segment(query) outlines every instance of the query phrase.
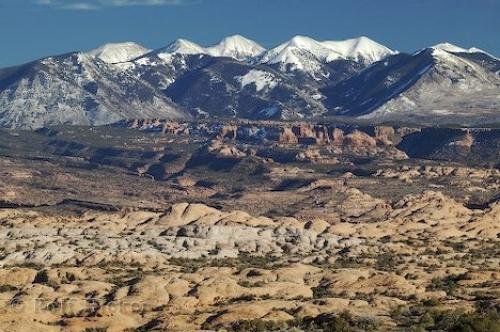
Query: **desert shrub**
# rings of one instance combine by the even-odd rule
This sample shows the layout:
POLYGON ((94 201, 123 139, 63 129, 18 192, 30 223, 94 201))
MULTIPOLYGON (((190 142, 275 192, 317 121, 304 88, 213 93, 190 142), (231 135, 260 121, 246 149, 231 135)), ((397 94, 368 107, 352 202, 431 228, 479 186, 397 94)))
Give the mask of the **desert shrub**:
POLYGON ((254 295, 242 295, 242 296, 235 298, 234 298, 229 301, 230 303, 245 302, 250 302, 255 300, 256 299, 254 295))
POLYGON ((393 271, 395 267, 403 262, 400 258, 392 253, 384 253, 380 255, 379 255, 376 260, 375 266, 378 270, 387 271, 393 271))
POLYGON ((266 269, 282 267, 283 266, 279 261, 279 257, 273 256, 255 256, 243 253, 236 258, 221 258, 211 259, 202 257, 197 259, 175 258, 170 258, 170 264, 182 267, 184 272, 194 273, 199 269, 206 266, 217 267, 233 267, 241 269, 250 268, 259 268, 266 269))
POLYGON ((238 286, 239 285, 243 287, 249 288, 256 287, 262 287, 265 283, 260 281, 256 282, 254 282, 246 280, 242 280, 238 282, 238 286))
POLYGON ((230 331, 245 332, 282 331, 288 331, 294 329, 301 331, 330 332, 350 332, 373 331, 377 331, 379 326, 377 322, 373 319, 364 317, 356 318, 347 312, 337 314, 323 314, 314 318, 310 317, 283 322, 266 321, 261 319, 236 321, 230 327, 230 331))
POLYGON ((434 278, 430 281, 432 282, 427 286, 427 290, 433 291, 438 290, 442 290, 446 292, 448 294, 453 294, 456 290, 458 287, 458 281, 463 280, 465 279, 466 275, 464 274, 459 274, 457 275, 449 275, 442 278, 434 278))
POLYGON ((422 306, 415 306, 407 308, 396 308, 391 312, 391 316, 404 331, 430 331, 453 332, 500 332, 500 314, 494 303, 489 305, 485 305, 480 309, 478 308, 477 312, 468 313, 461 310, 447 311, 439 310, 422 306))
POLYGON ((500 316, 500 303, 498 302, 494 299, 491 300, 481 300, 476 302, 475 305, 476 309, 479 314, 491 314, 495 313, 500 316))
POLYGON ((335 268, 341 269, 342 268, 356 268, 364 266, 366 266, 366 264, 363 259, 362 257, 356 257, 344 255, 341 255, 340 257, 335 260, 335 262, 332 267, 335 268))
POLYGON ((17 288, 17 287, 10 285, 0 285, 0 293, 15 291, 19 290, 17 288))
POLYGON ((379 328, 379 324, 375 319, 368 317, 355 317, 346 311, 339 314, 322 314, 314 318, 305 318, 301 320, 296 320, 294 323, 294 327, 307 331, 349 332, 368 331, 377 331, 379 328))
POLYGON ((289 326, 284 322, 267 321, 260 319, 256 319, 254 320, 243 320, 237 321, 231 324, 231 331, 244 332, 254 332, 275 331, 281 331, 289 326))
POLYGON ((259 271, 255 269, 250 270, 247 274, 247 277, 257 277, 262 275, 263 274, 259 271))
POLYGON ((427 307, 434 307, 439 305, 440 303, 440 301, 436 298, 429 298, 431 299, 427 299, 423 301, 422 300, 422 304, 427 307))
POLYGON ((439 330, 437 331, 462 332, 500 332, 500 315, 496 312, 489 312, 484 314, 476 313, 465 313, 461 311, 434 311, 429 314, 432 319, 432 323, 425 327, 426 330, 432 331, 439 330))
POLYGON ((314 287, 312 288, 313 296, 314 299, 326 298, 333 297, 333 295, 331 291, 328 287, 327 285, 318 285, 320 286, 314 287))

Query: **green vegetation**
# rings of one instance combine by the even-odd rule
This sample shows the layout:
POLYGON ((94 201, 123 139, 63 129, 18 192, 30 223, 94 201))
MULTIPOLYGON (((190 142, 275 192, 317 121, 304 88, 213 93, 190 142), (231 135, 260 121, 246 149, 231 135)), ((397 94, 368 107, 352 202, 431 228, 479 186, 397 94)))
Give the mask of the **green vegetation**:
POLYGON ((416 331, 435 331, 458 332, 500 332, 500 313, 492 311, 483 314, 477 313, 468 313, 458 310, 456 311, 430 311, 423 315, 415 328, 416 331))
POLYGON ((0 285, 0 293, 10 292, 12 291, 16 291, 18 290, 17 287, 10 285, 0 285))
POLYGON ((236 258, 216 258, 212 259, 208 257, 199 258, 197 259, 175 258, 170 259, 170 264, 173 265, 182 267, 183 271, 192 273, 203 267, 233 267, 241 270, 247 268, 259 268, 266 269, 283 267, 283 265, 280 261, 279 257, 273 256, 253 256, 245 254, 241 254, 236 258))
POLYGON ((328 285, 320 285, 316 287, 314 287, 312 288, 313 294, 313 298, 316 299, 333 297, 333 293, 331 291, 328 287, 328 285))
POLYGON ((458 281, 463 280, 465 279, 466 275, 464 274, 460 274, 456 275, 449 275, 442 278, 434 278, 432 279, 430 284, 427 286, 427 290, 431 291, 442 290, 444 291, 448 294, 452 295, 454 294, 458 287, 458 281))
MULTIPOLYGON (((242 320, 232 323, 229 329, 230 331, 241 332, 283 331, 298 330, 298 331, 337 332, 345 332, 378 331, 380 326, 374 319, 367 317, 355 317, 348 312, 343 312, 339 314, 324 314, 314 318, 307 318, 278 322, 259 319, 249 320, 242 320)), ((209 326, 204 327, 209 329, 209 326)))
POLYGON ((454 332, 500 332, 500 305, 494 301, 478 301, 475 312, 466 312, 462 310, 445 310, 439 309, 437 302, 428 300, 419 305, 408 307, 397 307, 393 309, 390 315, 394 321, 396 321, 400 329, 404 331, 413 331, 418 332, 431 331, 454 332))

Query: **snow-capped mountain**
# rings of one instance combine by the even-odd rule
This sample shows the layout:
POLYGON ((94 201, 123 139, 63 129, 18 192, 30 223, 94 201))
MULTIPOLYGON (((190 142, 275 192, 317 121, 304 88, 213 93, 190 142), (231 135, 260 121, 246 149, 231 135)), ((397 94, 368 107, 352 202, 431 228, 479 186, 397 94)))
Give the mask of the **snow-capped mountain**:
POLYGON ((246 61, 263 53, 265 49, 257 43, 240 35, 234 35, 225 38, 215 45, 208 47, 203 47, 193 42, 183 39, 179 39, 167 46, 158 50, 154 51, 159 57, 169 61, 173 55, 179 54, 184 55, 203 54, 215 57, 229 57, 241 61, 246 61))
POLYGON ((266 49, 254 41, 246 38, 240 35, 234 35, 225 38, 217 44, 206 49, 206 53, 212 56, 217 57, 230 57, 241 61, 245 61, 255 57, 263 53, 266 49))
POLYGON ((130 61, 143 55, 149 52, 150 50, 136 43, 130 42, 126 42, 124 43, 114 43, 106 44, 96 49, 90 51, 86 53, 86 54, 99 59, 107 63, 121 63, 125 62, 130 61))
POLYGON ((324 76, 327 74, 321 72, 322 64, 334 61, 335 60, 340 59, 340 54, 334 52, 320 43, 308 37, 300 36, 295 36, 295 37, 273 49, 266 52, 259 61, 259 63, 272 65, 274 64, 279 65, 279 69, 284 72, 299 70, 314 75, 318 74, 324 76))
POLYGON ((195 43, 185 39, 177 39, 177 40, 165 47, 153 52, 159 55, 164 55, 169 54, 167 55, 178 54, 186 55, 193 54, 207 54, 206 50, 201 46, 195 43))
POLYGON ((368 68, 356 76, 342 82, 336 86, 325 89, 323 93, 328 96, 327 106, 337 114, 348 115, 380 120, 429 121, 438 121, 442 119, 456 123, 476 123, 500 120, 500 77, 498 72, 500 61, 475 48, 467 50, 447 43, 422 50, 412 55, 401 54, 391 57, 368 68))
POLYGON ((112 123, 127 118, 162 117, 175 118, 189 117, 159 91, 146 82, 116 67, 90 55, 81 53, 71 53, 65 55, 50 57, 20 66, 6 69, 0 71, 0 127, 11 127, 36 128, 43 126, 63 124, 76 125, 100 125, 112 123))
POLYGON ((388 48, 365 37, 361 37, 342 41, 318 41, 309 37, 301 36, 295 36, 290 40, 264 53, 258 60, 259 63, 269 65, 289 75, 304 78, 304 76, 311 78, 320 85, 331 81, 338 82, 358 72, 369 65, 386 57, 396 53, 388 48))
POLYGON ((486 52, 478 48, 474 47, 468 48, 468 49, 446 42, 442 43, 440 43, 429 48, 440 50, 453 53, 486 53, 486 52))
POLYGON ((313 56, 317 59, 324 63, 329 63, 338 60, 350 60, 362 62, 368 64, 378 61, 388 56, 397 53, 388 48, 371 40, 366 37, 362 37, 340 41, 317 41, 311 38, 303 36, 295 36, 292 39, 265 53, 260 60, 261 63, 268 63, 273 64, 278 63, 285 66, 290 65, 295 69, 307 70, 307 65, 301 57, 306 52, 313 56))
POLYGON ((198 56, 192 56, 187 59, 195 67, 178 78, 165 90, 165 94, 175 102, 195 115, 225 117, 234 117, 258 119, 299 117, 303 115, 309 115, 319 112, 326 111, 321 103, 314 99, 315 92, 307 87, 301 86, 285 75, 268 67, 262 66, 257 66, 244 62, 235 61, 226 57, 201 59, 198 63, 192 59, 198 60, 198 56))
POLYGON ((341 41, 323 41, 321 42, 305 36, 295 36, 290 40, 267 52, 261 57, 260 62, 270 64, 280 64, 282 70, 301 70, 312 73, 317 72, 320 63, 324 64, 339 60, 350 60, 360 62, 366 64, 370 64, 388 56, 397 53, 365 37, 363 37, 341 41))
POLYGON ((318 41, 308 37, 296 36, 289 41, 267 51, 257 43, 237 35, 226 38, 214 46, 204 47, 184 39, 179 39, 168 46, 151 51, 135 43, 107 44, 89 52, 71 53, 42 59, 20 66, 0 70, 0 126, 32 128, 57 124, 100 125, 128 118, 231 117, 257 119, 283 118, 290 119, 340 115, 366 118, 373 122, 390 121, 474 124, 500 121, 500 60, 484 51, 474 48, 464 48, 447 43, 438 44, 412 54, 398 53, 365 37, 339 41, 318 41))
POLYGON ((341 55, 345 59, 351 60, 367 64, 371 64, 387 57, 399 53, 390 49, 385 46, 374 41, 364 36, 357 38, 349 39, 341 41, 325 41, 321 44, 341 55))

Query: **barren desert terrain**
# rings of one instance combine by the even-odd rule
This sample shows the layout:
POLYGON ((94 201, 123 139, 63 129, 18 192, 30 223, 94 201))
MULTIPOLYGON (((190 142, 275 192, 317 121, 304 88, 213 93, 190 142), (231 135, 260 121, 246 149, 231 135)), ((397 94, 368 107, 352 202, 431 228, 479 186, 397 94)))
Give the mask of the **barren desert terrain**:
POLYGON ((145 121, 125 121, 113 126, 44 128, 36 131, 12 130, 0 131, 0 331, 195 331, 199 330, 262 331, 498 331, 500 324, 500 130, 492 129, 418 128, 344 124, 259 121, 233 122, 179 122, 145 121))

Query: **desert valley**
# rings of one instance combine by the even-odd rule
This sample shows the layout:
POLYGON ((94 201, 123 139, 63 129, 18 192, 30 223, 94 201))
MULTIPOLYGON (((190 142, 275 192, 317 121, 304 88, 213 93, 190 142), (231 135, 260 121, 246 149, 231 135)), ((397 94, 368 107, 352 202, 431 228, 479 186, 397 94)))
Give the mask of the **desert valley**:
POLYGON ((138 119, 101 127, 56 127, 34 131, 1 130, 0 230, 3 240, 0 246, 0 324, 5 331, 150 331, 224 330, 239 331, 295 330, 299 331, 444 330, 472 325, 492 332, 499 325, 497 316, 499 292, 500 172, 498 168, 499 130, 447 129, 295 123, 274 121, 184 122, 138 119))

